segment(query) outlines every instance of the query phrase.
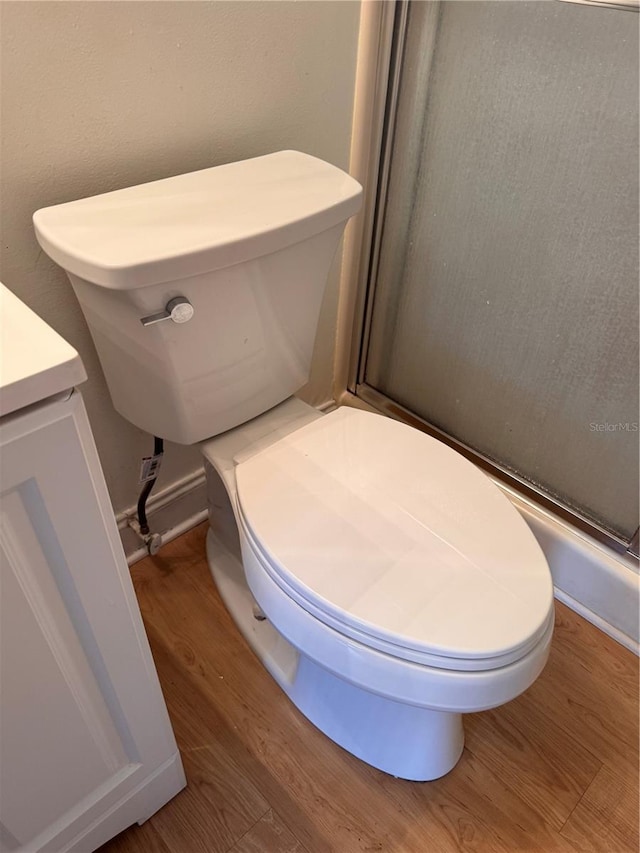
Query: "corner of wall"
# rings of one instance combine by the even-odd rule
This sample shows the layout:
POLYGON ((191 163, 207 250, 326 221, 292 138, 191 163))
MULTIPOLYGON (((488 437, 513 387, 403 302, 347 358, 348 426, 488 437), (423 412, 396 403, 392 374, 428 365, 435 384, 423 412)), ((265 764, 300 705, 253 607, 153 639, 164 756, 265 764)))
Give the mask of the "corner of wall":
POLYGON ((364 187, 364 198, 362 210, 346 227, 342 259, 336 327, 336 340, 333 381, 333 396, 337 401, 348 387, 350 366, 359 343, 354 334, 363 296, 363 277, 366 273, 373 228, 373 221, 382 138, 383 120, 389 73, 395 4, 384 2, 362 2, 361 11, 355 82, 349 171, 364 187))

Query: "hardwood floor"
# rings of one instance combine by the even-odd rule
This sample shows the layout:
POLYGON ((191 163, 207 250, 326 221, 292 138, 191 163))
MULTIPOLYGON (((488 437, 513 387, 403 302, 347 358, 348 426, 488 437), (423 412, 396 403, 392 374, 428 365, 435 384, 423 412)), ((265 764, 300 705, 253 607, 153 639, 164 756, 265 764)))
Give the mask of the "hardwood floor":
POLYGON ((466 746, 459 764, 444 779, 422 784, 397 780, 362 763, 325 738, 289 702, 245 644, 220 601, 206 565, 204 553, 205 524, 163 547, 161 554, 138 563, 133 570, 135 586, 188 779, 188 788, 141 826, 134 826, 100 849, 104 853, 368 853, 443 853, 457 851, 508 853, 512 851, 638 853, 638 659, 560 603, 556 603, 556 628, 550 660, 542 676, 525 694, 502 708, 465 717, 466 746))

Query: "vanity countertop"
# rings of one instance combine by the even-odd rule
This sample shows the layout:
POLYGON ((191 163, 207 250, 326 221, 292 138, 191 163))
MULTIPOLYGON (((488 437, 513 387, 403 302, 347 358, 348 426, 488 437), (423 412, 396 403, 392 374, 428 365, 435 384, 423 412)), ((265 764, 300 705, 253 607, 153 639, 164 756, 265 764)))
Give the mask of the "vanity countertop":
POLYGON ((72 388, 88 379, 83 364, 77 351, 20 300, 4 285, 0 283, 0 416, 4 416, 54 395, 72 388))

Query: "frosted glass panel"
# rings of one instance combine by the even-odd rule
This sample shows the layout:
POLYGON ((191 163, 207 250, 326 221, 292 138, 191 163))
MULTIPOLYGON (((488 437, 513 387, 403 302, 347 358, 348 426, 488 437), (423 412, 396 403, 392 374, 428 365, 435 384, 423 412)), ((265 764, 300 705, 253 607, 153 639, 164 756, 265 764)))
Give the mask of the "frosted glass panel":
POLYGON ((630 538, 638 523, 638 18, 635 13, 553 2, 466 2, 412 3, 377 281, 365 382, 624 538, 630 538))

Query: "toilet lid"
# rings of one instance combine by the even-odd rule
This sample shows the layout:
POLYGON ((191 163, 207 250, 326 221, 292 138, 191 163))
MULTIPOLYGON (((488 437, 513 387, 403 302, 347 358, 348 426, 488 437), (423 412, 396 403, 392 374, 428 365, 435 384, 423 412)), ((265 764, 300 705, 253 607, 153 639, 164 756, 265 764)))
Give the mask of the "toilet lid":
POLYGON ((309 424, 236 466, 237 497, 241 520, 274 580, 300 603, 329 624, 378 648, 392 648, 398 656, 416 659, 415 653, 470 662, 461 668, 494 667, 522 656, 542 635, 548 623, 553 597, 551 577, 544 555, 522 517, 495 484, 473 464, 442 443, 410 427, 386 417, 345 407, 309 424))

